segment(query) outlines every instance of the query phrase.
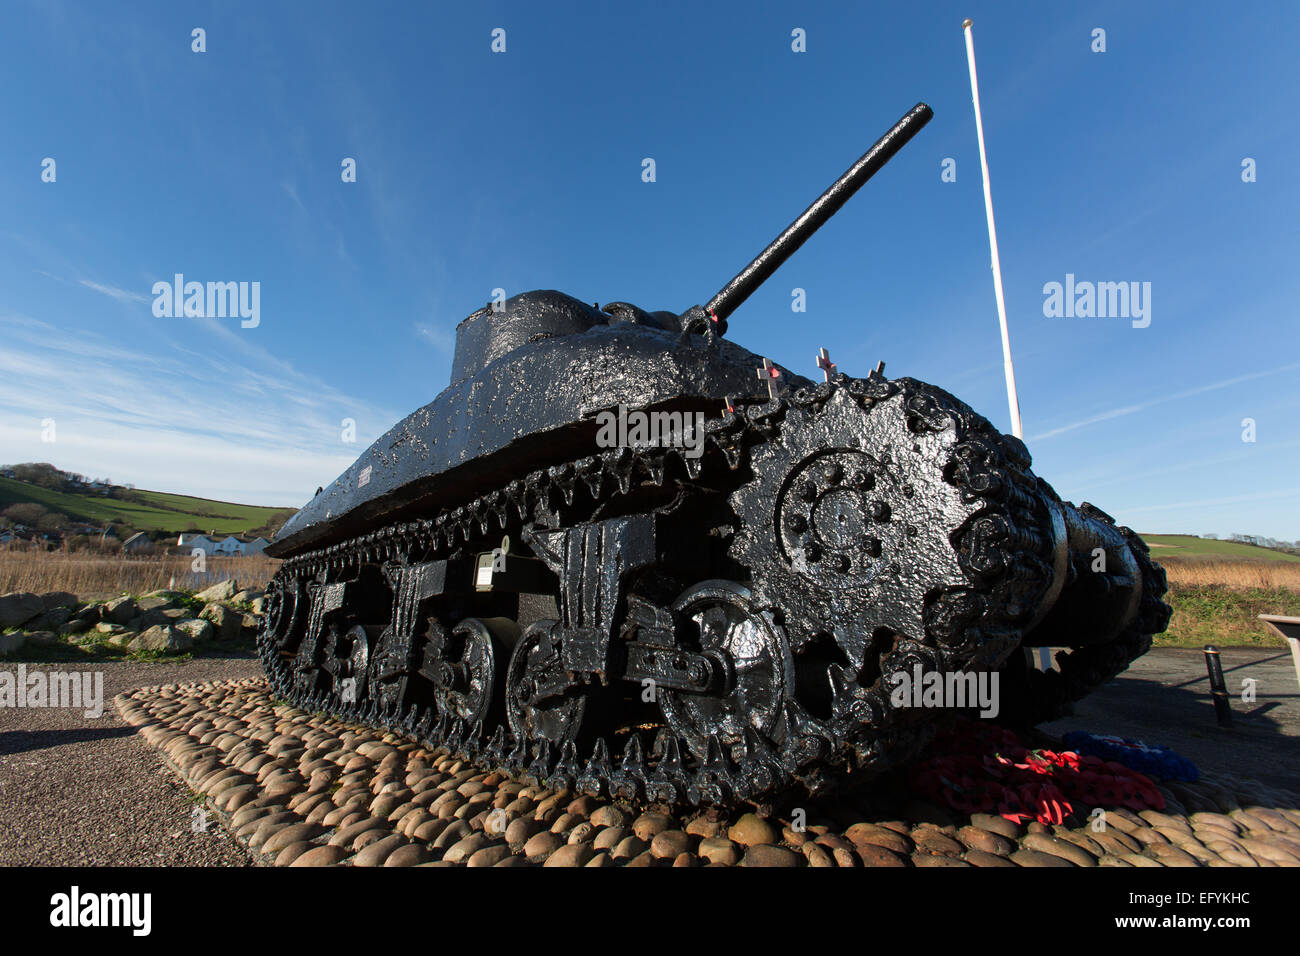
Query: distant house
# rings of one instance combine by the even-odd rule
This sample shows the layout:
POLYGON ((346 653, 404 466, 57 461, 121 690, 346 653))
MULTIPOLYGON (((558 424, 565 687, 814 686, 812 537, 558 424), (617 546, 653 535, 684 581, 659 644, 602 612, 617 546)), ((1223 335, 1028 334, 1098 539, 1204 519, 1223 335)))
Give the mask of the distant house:
POLYGON ((189 534, 183 533, 178 536, 177 545, 187 553, 191 553, 195 549, 201 549, 206 555, 210 556, 217 553, 217 543, 205 535, 199 534, 189 534))
POLYGON ((142 554, 151 553, 154 549, 154 543, 145 532, 138 532, 126 540, 122 545, 124 553, 135 554, 142 554))
POLYGON ((0 545, 12 543, 13 541, 17 540, 17 536, 13 531, 5 529, 7 530, 0 531, 0 545))
POLYGON ((216 551, 218 554, 230 556, 238 555, 243 553, 243 542, 237 537, 233 535, 229 535, 216 544, 216 551))

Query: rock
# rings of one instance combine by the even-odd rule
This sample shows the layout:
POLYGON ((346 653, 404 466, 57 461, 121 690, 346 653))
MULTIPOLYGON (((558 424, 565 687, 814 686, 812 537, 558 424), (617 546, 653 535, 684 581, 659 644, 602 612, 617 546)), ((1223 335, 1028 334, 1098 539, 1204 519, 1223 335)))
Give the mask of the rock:
POLYGON ((670 828, 672 820, 664 813, 646 812, 636 819, 632 826, 633 833, 641 840, 648 842, 657 834, 670 828))
POLYGON ((590 822, 597 827, 618 827, 625 826, 629 819, 629 815, 619 808, 613 805, 606 805, 595 810, 589 815, 590 822))
POLYGON ((1054 855, 1082 867, 1096 866, 1096 858, 1081 847, 1048 834, 1030 833, 1020 841, 1025 849, 1054 855))
POLYGON ((1021 867, 1074 867, 1073 863, 1059 856, 1030 849, 1020 849, 1013 853, 1009 859, 1021 867))
MULTIPOLYGON (((869 843, 862 843, 855 847, 856 854, 865 867, 903 867, 907 865, 905 861, 909 853, 905 850, 897 853, 885 846, 869 843)), ((837 862, 841 851, 836 851, 837 862)))
POLYGON ((57 631, 73 616, 71 610, 65 607, 55 607, 44 611, 24 624, 24 628, 29 631, 42 631, 46 630, 57 631))
POLYGON ((588 844, 570 844, 557 849, 547 857, 543 867, 582 867, 596 855, 596 851, 588 844))
POLYGON ((338 863, 346 857, 347 851, 343 847, 335 845, 327 845, 315 847, 303 853, 291 862, 290 867, 305 867, 330 866, 338 863))
POLYGON ((740 865, 746 867, 785 867, 800 866, 806 863, 804 856, 786 848, 767 844, 756 844, 749 846, 740 865))
MULTIPOLYGON (((987 852, 977 849, 970 849, 965 855, 966 861, 977 867, 1008 867, 1015 868, 1016 864, 1012 862, 1004 856, 987 852)), ((1121 861, 1119 865, 1126 865, 1121 861)))
POLYGON ((189 650, 193 645, 193 641, 188 634, 170 626, 154 626, 143 632, 126 646, 132 651, 151 651, 173 653, 189 650))
POLYGON ((467 867, 491 867, 513 858, 510 848, 506 844, 496 843, 481 848, 470 857, 467 862, 467 867))
POLYGON ((176 621, 173 627, 189 636, 193 643, 199 643, 211 639, 215 632, 213 625, 209 622, 204 620, 190 618, 176 621))
POLYGON ((353 861, 353 866, 374 867, 382 866, 388 856, 401 846, 408 845, 408 841, 399 834, 392 834, 388 836, 368 844, 357 853, 353 861))
POLYGON ((324 832, 324 828, 317 824, 302 822, 281 826, 268 835, 260 847, 261 853, 273 855, 295 843, 308 841, 324 832))
POLYGON ((96 632, 107 635, 116 635, 124 633, 127 629, 122 625, 116 624, 109 622, 99 622, 95 627, 96 632))
POLYGON ((964 849, 962 845, 935 828, 922 826, 913 831, 912 838, 918 849, 931 854, 955 858, 960 856, 964 849))
POLYGON ((1001 816, 981 813, 975 813, 970 816, 971 825, 978 828, 1003 837, 1014 842, 1024 833, 1022 826, 1001 816))
POLYGON ((0 634, 0 654, 8 654, 18 650, 26 643, 26 634, 20 631, 16 631, 11 633, 0 634))
POLYGON ((42 593, 41 599, 45 609, 61 608, 76 609, 80 602, 76 595, 70 592, 56 591, 42 593))
POLYGON ((147 613, 151 611, 172 608, 176 607, 176 603, 171 597, 159 594, 151 594, 141 598, 137 602, 137 606, 141 613, 147 613))
POLYGON ((619 826, 600 828, 591 842, 596 850, 612 850, 624 839, 629 835, 625 827, 619 826))
POLYGON ((26 635, 26 643, 29 645, 38 645, 43 646, 59 643, 58 636, 54 631, 29 631, 26 635))
POLYGON ((199 618, 212 623, 217 640, 228 641, 237 640, 241 634, 241 615, 237 612, 228 609, 221 604, 211 603, 205 606, 200 613, 199 618))
POLYGON ((546 832, 542 832, 534 835, 525 842, 522 852, 529 861, 535 863, 544 861, 553 853, 565 845, 564 838, 557 834, 546 832))
POLYGON ((822 846, 810 841, 803 844, 800 848, 807 859, 809 867, 828 868, 836 866, 832 857, 822 846))
POLYGON ((115 624, 125 625, 137 615, 138 610, 134 599, 128 596, 124 596, 108 602, 104 605, 103 619, 115 624))
POLYGON ((739 848, 730 839, 718 837, 708 837, 701 840, 698 852, 699 857, 717 865, 733 866, 740 862, 741 856, 739 848))
POLYGON ((30 592, 11 592, 0 597, 0 630, 20 626, 40 614, 46 609, 42 597, 30 592))
POLYGON ((76 618, 65 623, 58 628, 58 633, 63 636, 74 636, 82 634, 90 629, 90 623, 84 619, 76 618))
POLYGON ((230 598, 231 603, 240 604, 249 604, 255 599, 263 597, 264 593, 261 589, 255 588, 250 588, 241 590, 233 594, 230 598))
POLYGON ((650 850, 655 857, 663 859, 676 859, 679 855, 689 852, 691 839, 686 833, 680 830, 664 830, 654 836, 650 845, 650 850))
POLYGON ((971 825, 961 827, 958 835, 959 839, 972 851, 1003 857, 1008 857, 1016 848, 1014 842, 1002 836, 971 825))
POLYGON ((137 626, 142 630, 152 626, 173 624, 181 620, 191 618, 191 613, 187 609, 171 607, 171 608, 156 609, 145 612, 131 622, 132 626, 137 626))
POLYGON ((264 615, 266 599, 265 597, 256 597, 249 603, 253 614, 259 616, 264 615))
MULTIPOLYGON (((612 858, 616 860, 631 860, 643 853, 648 853, 646 843, 634 835, 626 837, 615 846, 611 852, 612 858)), ((592 847, 596 848, 593 841, 592 847)))
POLYGON ((725 830, 725 822, 714 818, 711 814, 704 814, 689 821, 684 828, 689 835, 705 838, 717 837, 723 834, 725 830))
POLYGON ((417 843, 410 843, 395 849, 384 861, 384 867, 401 867, 416 866, 432 859, 428 849, 424 845, 417 843))
POLYGON ((746 813, 728 829, 728 837, 735 843, 743 847, 750 847, 762 844, 774 844, 778 838, 778 834, 769 822, 753 813, 746 813))
POLYGON ((236 582, 232 579, 228 579, 195 594, 195 598, 210 603, 230 600, 238 590, 236 582))

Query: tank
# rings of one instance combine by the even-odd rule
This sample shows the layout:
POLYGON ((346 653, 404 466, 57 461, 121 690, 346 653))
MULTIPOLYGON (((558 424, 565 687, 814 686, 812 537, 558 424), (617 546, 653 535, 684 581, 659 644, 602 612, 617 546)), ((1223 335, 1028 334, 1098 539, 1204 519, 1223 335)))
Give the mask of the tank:
POLYGON ((961 689, 986 676, 996 692, 996 719, 1022 725, 1049 719, 1126 667, 1168 623, 1164 575, 1139 538, 1091 505, 1065 503, 1032 470, 1028 450, 946 391, 909 378, 887 379, 881 366, 855 378, 820 357, 821 381, 805 378, 726 339, 727 319, 762 282, 929 121, 932 110, 918 103, 713 299, 683 311, 647 311, 627 303, 590 304, 556 291, 530 292, 487 305, 459 323, 451 384, 430 403, 402 420, 284 525, 266 552, 284 560, 270 584, 258 651, 275 694, 305 709, 412 735, 486 769, 502 769, 553 787, 631 801, 723 805, 825 791, 863 781, 914 756, 944 716, 981 707, 972 697, 929 708, 901 689, 909 681, 961 689), (1056 666, 1044 671, 1032 662, 1040 647, 1056 648, 1056 666))

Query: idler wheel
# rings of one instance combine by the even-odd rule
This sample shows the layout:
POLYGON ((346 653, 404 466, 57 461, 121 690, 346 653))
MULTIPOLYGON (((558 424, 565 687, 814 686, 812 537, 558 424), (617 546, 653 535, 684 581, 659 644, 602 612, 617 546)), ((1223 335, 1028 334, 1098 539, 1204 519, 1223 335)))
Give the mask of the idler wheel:
POLYGON ((739 757, 744 747, 744 731, 748 726, 768 740, 779 742, 785 737, 784 714, 786 701, 794 694, 794 662, 783 628, 774 621, 770 613, 758 608, 746 587, 726 580, 707 580, 687 589, 675 601, 672 608, 695 627, 687 626, 686 644, 692 649, 709 654, 727 662, 727 679, 720 692, 705 694, 660 689, 659 706, 670 729, 683 739, 693 754, 701 760, 707 757, 708 739, 715 735, 739 757))
POLYGON ((506 618, 467 618, 455 626, 447 638, 434 674, 435 697, 439 712, 451 718, 459 718, 471 727, 481 721, 487 726, 492 715, 497 681, 497 655, 504 656, 519 637, 518 625, 506 618))
POLYGON ((586 696, 570 687, 561 663, 556 633, 557 621, 543 620, 530 625, 516 644, 507 668, 505 698, 506 716, 511 731, 518 739, 530 740, 545 738, 555 745, 576 739, 587 705, 586 696))
POLYGON ((305 597, 301 595, 299 584, 295 581, 273 580, 267 588, 264 627, 277 648, 283 651, 290 649, 290 644, 298 629, 299 618, 306 603, 305 597))

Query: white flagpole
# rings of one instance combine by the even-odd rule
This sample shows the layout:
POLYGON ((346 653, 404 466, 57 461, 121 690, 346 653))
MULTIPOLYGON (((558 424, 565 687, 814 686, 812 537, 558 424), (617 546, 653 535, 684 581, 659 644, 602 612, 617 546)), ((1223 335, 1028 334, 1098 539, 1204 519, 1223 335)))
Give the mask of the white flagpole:
POLYGON ((1006 383, 1012 428, 1015 437, 1023 439, 1023 433, 1011 353, 992 203, 990 179, 986 155, 977 79, 971 19, 965 19, 962 25, 965 38, 981 165, 995 295, 1000 325, 1006 383))

